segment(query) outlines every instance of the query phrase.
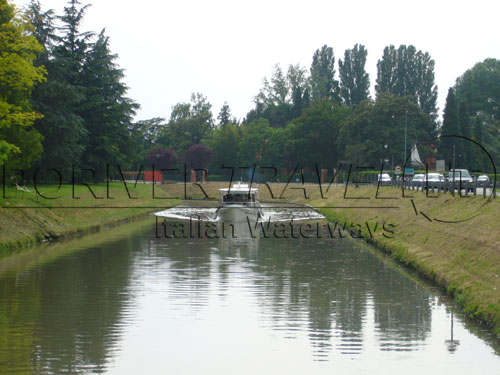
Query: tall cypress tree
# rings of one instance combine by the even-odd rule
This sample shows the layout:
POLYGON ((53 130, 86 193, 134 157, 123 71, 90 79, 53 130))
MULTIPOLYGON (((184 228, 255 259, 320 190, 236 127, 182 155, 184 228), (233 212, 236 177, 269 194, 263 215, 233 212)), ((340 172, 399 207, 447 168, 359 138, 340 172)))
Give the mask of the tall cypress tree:
POLYGON ((356 44, 353 49, 346 49, 344 56, 344 60, 339 59, 340 89, 340 94, 345 104, 348 105, 358 104, 362 101, 368 99, 370 83, 368 74, 365 70, 367 51, 363 45, 356 44))
POLYGON ((459 127, 458 112, 456 100, 454 92, 452 88, 450 88, 447 95, 445 109, 444 108, 443 124, 441 130, 441 136, 447 136, 441 138, 440 147, 439 151, 442 157, 448 162, 452 163, 453 153, 453 148, 455 145, 455 158, 459 154, 460 150, 459 150, 461 142, 456 136, 461 134, 459 127))
MULTIPOLYGON (((462 136, 468 138, 472 138, 472 132, 470 127, 470 123, 468 107, 465 101, 460 101, 458 108, 458 118, 460 131, 462 136)), ((462 141, 461 150, 463 153, 462 161, 464 166, 470 169, 474 166, 474 160, 473 153, 478 151, 473 147, 473 143, 464 139, 462 141)))

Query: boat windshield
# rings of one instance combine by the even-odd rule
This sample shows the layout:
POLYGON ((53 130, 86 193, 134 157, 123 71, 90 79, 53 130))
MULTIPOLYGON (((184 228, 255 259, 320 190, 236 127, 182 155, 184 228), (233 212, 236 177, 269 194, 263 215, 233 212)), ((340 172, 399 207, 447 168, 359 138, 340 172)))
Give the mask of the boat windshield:
POLYGON ((252 194, 244 193, 232 193, 228 194, 224 194, 222 200, 224 204, 244 204, 253 203, 256 201, 255 198, 255 194, 251 193, 252 194))

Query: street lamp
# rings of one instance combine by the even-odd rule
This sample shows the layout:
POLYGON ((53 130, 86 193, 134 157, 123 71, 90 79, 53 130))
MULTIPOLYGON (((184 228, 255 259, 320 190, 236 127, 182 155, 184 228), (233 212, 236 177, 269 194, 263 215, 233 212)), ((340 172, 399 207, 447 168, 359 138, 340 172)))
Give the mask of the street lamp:
POLYGON ((407 153, 407 116, 408 112, 406 109, 405 114, 405 120, 404 137, 404 163, 406 163, 407 153))
POLYGON ((383 168, 385 160, 386 153, 387 153, 388 146, 385 142, 384 144, 384 158, 382 164, 382 168, 383 168))

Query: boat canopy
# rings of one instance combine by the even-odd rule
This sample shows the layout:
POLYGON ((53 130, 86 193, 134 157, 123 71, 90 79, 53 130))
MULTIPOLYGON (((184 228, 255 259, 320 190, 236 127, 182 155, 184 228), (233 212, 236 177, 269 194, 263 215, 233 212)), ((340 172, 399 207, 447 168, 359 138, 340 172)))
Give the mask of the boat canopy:
POLYGON ((258 188, 249 188, 249 186, 245 184, 237 184, 230 188, 225 188, 219 189, 220 199, 222 205, 229 204, 253 204, 258 202, 258 188))

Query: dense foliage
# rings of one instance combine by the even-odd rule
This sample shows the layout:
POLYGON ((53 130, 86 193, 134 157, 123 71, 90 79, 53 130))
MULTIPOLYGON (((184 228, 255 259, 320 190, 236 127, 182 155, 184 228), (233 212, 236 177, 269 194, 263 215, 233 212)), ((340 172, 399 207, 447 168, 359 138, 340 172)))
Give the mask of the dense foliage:
POLYGON ((13 167, 20 168, 25 168, 38 159, 42 150, 40 133, 32 127, 35 120, 41 118, 40 114, 33 110, 29 100, 34 84, 42 82, 45 78, 45 69, 34 65, 36 54, 41 52, 42 48, 35 38, 28 34, 29 27, 15 16, 15 8, 5 0, 0 0, 0 164, 7 162, 13 167))

